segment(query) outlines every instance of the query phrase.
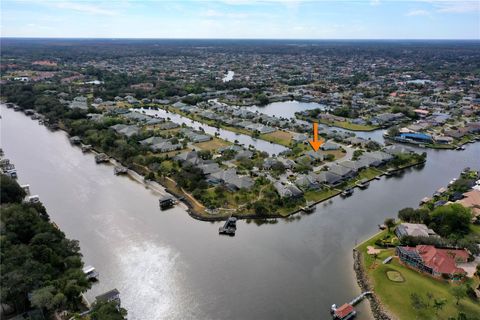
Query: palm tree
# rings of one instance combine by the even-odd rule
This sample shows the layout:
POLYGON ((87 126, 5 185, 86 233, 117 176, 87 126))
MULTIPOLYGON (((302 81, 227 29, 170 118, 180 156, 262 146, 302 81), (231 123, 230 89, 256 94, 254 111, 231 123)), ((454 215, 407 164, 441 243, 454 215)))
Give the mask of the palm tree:
POLYGON ((435 315, 438 316, 438 312, 442 310, 446 304, 446 300, 444 299, 434 299, 434 303, 433 307, 435 310, 435 315))

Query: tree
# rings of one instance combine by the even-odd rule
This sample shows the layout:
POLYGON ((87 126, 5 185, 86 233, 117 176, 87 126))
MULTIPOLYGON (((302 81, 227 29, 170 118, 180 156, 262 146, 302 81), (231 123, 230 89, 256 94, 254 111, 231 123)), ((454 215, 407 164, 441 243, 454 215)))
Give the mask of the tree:
POLYGON ((401 209, 398 213, 398 218, 403 221, 406 222, 412 222, 412 221, 414 218, 415 214, 415 210, 412 208, 408 207, 408 208, 401 209))
POLYGON ((431 215, 431 220, 430 227, 436 232, 443 237, 448 237, 452 235, 464 235, 468 233, 471 219, 471 214, 469 209, 464 207, 460 204, 453 203, 449 205, 441 206, 434 209, 431 215))
MULTIPOLYGON (((80 249, 77 241, 67 239, 64 233, 53 226, 48 220, 48 215, 43 207, 37 204, 19 203, 14 203, 0 208, 1 213, 0 217, 1 223, 0 235, 2 242, 0 249, 1 260, 0 265, 1 272, 0 284, 1 304, 7 304, 16 303, 27 304, 26 298, 28 293, 32 293, 31 305, 51 312, 61 306, 73 307, 80 302, 80 294, 88 289, 90 285, 82 270, 83 264, 81 260, 80 249)), ((7 187, 11 190, 20 190, 16 181, 12 181, 15 186, 2 184, 0 186, 2 194, 8 194, 3 188, 7 187)))
POLYGON ((395 225, 395 219, 391 218, 386 218, 388 219, 385 219, 384 223, 387 228, 388 228, 388 232, 390 232, 390 229, 394 227, 395 225))
POLYGON ((427 303, 427 307, 429 307, 431 302, 434 298, 433 292, 432 294, 429 290, 426 294, 427 300, 428 300, 427 303))
POLYGON ((433 307, 435 310, 435 315, 439 316, 438 315, 438 313, 443 309, 446 304, 446 300, 444 299, 434 299, 434 302, 433 307))
POLYGON ((400 134, 398 127, 391 127, 387 132, 388 136, 393 137, 394 137, 400 134))
POLYGON ((456 301, 456 305, 458 305, 461 299, 467 297, 467 287, 464 285, 460 285, 456 286, 452 286, 450 289, 451 294, 455 297, 456 301))
POLYGON ((60 293, 55 293, 55 289, 52 285, 36 290, 32 292, 31 301, 32 305, 38 308, 45 309, 52 311, 58 308, 64 304, 67 300, 64 294, 60 293))
POLYGON ((0 203, 19 203, 23 200, 26 195, 25 191, 23 190, 15 180, 7 176, 2 174, 0 177, 1 192, 0 197, 0 203))
POLYGON ((106 302, 108 301, 100 301, 93 306, 90 316, 92 320, 126 320, 127 311, 123 308, 119 307, 118 303, 114 301, 106 302))
POLYGON ((416 293, 412 293, 410 296, 410 301, 413 308, 418 311, 425 308, 426 306, 426 305, 422 298, 416 293))

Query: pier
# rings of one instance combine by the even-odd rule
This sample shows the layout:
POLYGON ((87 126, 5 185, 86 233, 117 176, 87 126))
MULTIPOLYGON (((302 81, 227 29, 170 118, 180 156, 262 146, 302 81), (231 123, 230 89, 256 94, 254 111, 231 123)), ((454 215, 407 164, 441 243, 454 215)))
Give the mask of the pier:
POLYGON ((331 308, 331 312, 333 316, 334 319, 345 320, 354 318, 356 316, 356 312, 354 308, 352 307, 354 306, 360 302, 367 296, 372 294, 372 292, 371 291, 367 291, 362 293, 358 296, 351 300, 350 302, 346 303, 339 307, 336 306, 336 304, 333 304, 331 308))

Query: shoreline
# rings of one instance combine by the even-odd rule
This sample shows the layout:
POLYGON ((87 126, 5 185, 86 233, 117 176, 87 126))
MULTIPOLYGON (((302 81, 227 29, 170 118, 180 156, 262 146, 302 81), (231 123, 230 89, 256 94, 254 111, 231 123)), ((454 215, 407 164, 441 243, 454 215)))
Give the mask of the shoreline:
MULTIPOLYGON (((369 301, 370 309, 375 320, 395 320, 395 318, 387 312, 385 308, 378 298, 366 274, 362 260, 363 257, 361 252, 357 251, 356 246, 353 250, 353 254, 354 264, 353 266, 355 274, 356 281, 362 292, 369 291, 373 293, 367 296, 367 298, 369 301)), ((375 236, 379 234, 378 232, 375 236)))
MULTIPOLYGON (((249 214, 242 214, 234 213, 230 215, 215 215, 207 216, 201 213, 198 208, 204 207, 195 199, 189 194, 182 189, 174 190, 168 186, 158 181, 153 181, 145 179, 147 175, 142 175, 139 171, 128 167, 113 157, 105 153, 109 158, 108 162, 112 165, 121 165, 128 168, 127 174, 129 178, 143 185, 144 187, 162 195, 169 194, 175 197, 178 203, 182 203, 189 216, 197 220, 211 222, 220 221, 224 221, 230 216, 236 217, 237 219, 244 220, 250 219, 257 220, 280 219, 287 219, 296 214, 303 212, 305 207, 313 207, 321 203, 340 195, 344 189, 338 189, 338 192, 327 197, 298 208, 293 209, 293 211, 286 214, 275 213, 267 215, 249 214), (198 203, 195 205, 194 201, 198 203)), ((393 169, 391 173, 399 172, 409 168, 424 164, 426 160, 418 162, 401 167, 393 169)), ((48 129, 53 132, 59 130, 63 132, 68 139, 70 137, 69 133, 61 126, 57 129, 52 129, 47 124, 42 124, 48 129)), ((96 155, 102 153, 93 147, 89 151, 96 155)), ((377 178, 385 175, 384 172, 367 180, 369 182, 377 178)), ((26 116, 23 110, 15 110, 15 112, 21 112, 26 116)), ((176 184, 174 180, 167 178, 171 181, 176 184)), ((351 188, 358 188, 358 186, 354 186, 351 188)), ((6 106, 5 103, 1 104, 6 106)))

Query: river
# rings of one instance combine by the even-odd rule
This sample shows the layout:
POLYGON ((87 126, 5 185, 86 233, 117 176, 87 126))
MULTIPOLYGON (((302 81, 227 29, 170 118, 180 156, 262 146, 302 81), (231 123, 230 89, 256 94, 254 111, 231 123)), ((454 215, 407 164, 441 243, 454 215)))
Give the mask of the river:
MULTIPOLYGON (((89 298, 116 287, 121 293, 122 305, 128 309, 130 319, 328 319, 331 303, 342 304, 359 293, 352 268, 352 247, 377 231, 376 225, 388 217, 394 217, 399 209, 408 206, 417 206, 419 200, 445 185, 465 167, 480 168, 480 143, 468 144, 464 152, 427 150, 429 160, 423 169, 411 169, 402 176, 372 182, 369 188, 362 191, 356 190, 352 197, 345 199, 337 198, 319 205, 313 214, 300 216, 292 221, 280 220, 275 224, 258 225, 244 221, 239 222, 236 237, 218 236, 219 223, 202 222, 192 219, 180 206, 163 212, 158 209, 158 196, 127 177, 114 176, 110 165, 96 165, 92 154, 83 154, 78 147, 72 147, 65 133, 50 131, 21 113, 1 107, 1 145, 6 155, 17 167, 20 183, 30 183, 32 192, 39 195, 51 217, 70 238, 79 240, 86 264, 94 265, 100 273, 100 281, 86 294, 89 298)), ((359 305, 359 319, 370 319, 366 302, 359 305)))

